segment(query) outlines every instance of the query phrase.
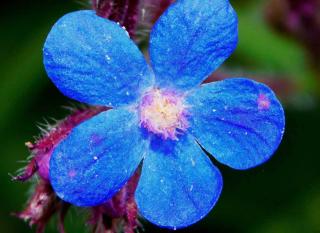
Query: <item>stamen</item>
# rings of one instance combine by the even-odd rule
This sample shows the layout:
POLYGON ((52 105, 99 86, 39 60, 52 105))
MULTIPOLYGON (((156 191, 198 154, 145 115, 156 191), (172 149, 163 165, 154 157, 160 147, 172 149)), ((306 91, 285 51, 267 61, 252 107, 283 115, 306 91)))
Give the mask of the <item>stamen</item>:
POLYGON ((146 92, 141 101, 139 111, 140 109, 140 125, 148 130, 148 131, 160 136, 164 139, 178 140, 178 134, 181 134, 186 131, 188 127, 187 115, 187 106, 185 105, 183 96, 176 93, 168 90, 153 89, 147 92, 146 92))

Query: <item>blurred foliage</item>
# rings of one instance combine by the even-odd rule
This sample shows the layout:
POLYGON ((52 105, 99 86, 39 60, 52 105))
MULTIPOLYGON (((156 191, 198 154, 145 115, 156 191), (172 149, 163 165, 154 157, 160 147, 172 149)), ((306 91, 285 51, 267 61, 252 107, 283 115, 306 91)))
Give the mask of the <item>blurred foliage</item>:
MULTIPOLYGON (((220 200, 209 216, 199 223, 181 232, 250 233, 268 233, 279 232, 283 233, 320 232, 320 174, 318 166, 320 159, 318 149, 320 125, 319 121, 320 117, 319 92, 317 88, 316 75, 309 67, 303 47, 294 42, 291 38, 276 34, 267 25, 263 17, 263 8, 268 0, 262 1, 233 1, 239 15, 240 29, 240 42, 237 50, 222 69, 231 71, 238 76, 249 76, 255 74, 274 74, 292 79, 299 86, 297 96, 311 96, 313 104, 308 108, 300 109, 291 104, 286 107, 287 126, 283 142, 275 155, 268 163, 248 171, 235 171, 218 164, 224 176, 224 189, 220 200)), ((33 232, 26 224, 11 216, 10 213, 21 210, 28 196, 27 191, 30 187, 30 183, 22 184, 12 182, 8 173, 12 173, 25 164, 16 162, 27 158, 28 152, 24 145, 25 141, 32 140, 32 135, 40 135, 35 123, 43 122, 45 118, 53 117, 58 119, 63 117, 68 113, 60 107, 69 104, 70 100, 60 94, 46 76, 42 63, 42 45, 51 26, 64 13, 83 8, 89 4, 78 1, 46 0, 20 1, 15 0, 2 4, 0 19, 1 36, 0 41, 0 69, 1 73, 0 84, 0 133, 2 162, 0 164, 1 207, 0 212, 0 232, 33 232)), ((86 232, 84 225, 84 212, 72 211, 67 220, 67 232, 86 232)), ((168 232, 146 224, 144 232, 168 232)), ((297 97, 301 105, 309 105, 308 99, 297 97)), ((46 232, 56 232, 54 220, 46 232)))

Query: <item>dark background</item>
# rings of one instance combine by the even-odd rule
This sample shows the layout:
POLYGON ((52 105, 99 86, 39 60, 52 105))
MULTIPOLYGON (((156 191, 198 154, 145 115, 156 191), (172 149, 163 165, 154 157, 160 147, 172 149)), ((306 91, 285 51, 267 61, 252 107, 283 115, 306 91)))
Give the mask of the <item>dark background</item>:
MULTIPOLYGON (((224 176, 224 188, 220 199, 213 211, 203 221, 181 232, 249 233, 253 232, 260 233, 320 233, 320 167, 319 139, 320 125, 319 85, 320 79, 318 61, 311 56, 305 42, 282 29, 276 31, 266 20, 266 8, 274 10, 271 1, 251 1, 232 1, 239 16, 240 26, 240 40, 237 51, 219 71, 227 74, 259 79, 268 83, 272 82, 285 107, 286 115, 286 130, 282 144, 272 159, 262 166, 246 171, 237 171, 218 165, 224 176)), ((90 6, 82 1, 42 0, 22 1, 15 0, 8 2, 1 2, 0 27, 1 32, 0 41, 0 146, 0 188, 0 233, 34 232, 26 223, 10 215, 11 212, 22 210, 32 184, 13 182, 7 173, 13 173, 26 164, 17 162, 26 159, 29 154, 23 143, 31 140, 40 133, 36 125, 51 117, 59 120, 68 114, 61 106, 69 105, 71 101, 62 95, 49 80, 46 75, 42 63, 42 47, 46 36, 54 22, 65 13, 90 6)), ((72 210, 66 221, 67 232, 88 232, 85 227, 83 210, 78 211, 72 210)), ((57 232, 55 218, 50 223, 46 232, 57 232)), ((155 227, 145 224, 145 232, 164 232, 155 227)))

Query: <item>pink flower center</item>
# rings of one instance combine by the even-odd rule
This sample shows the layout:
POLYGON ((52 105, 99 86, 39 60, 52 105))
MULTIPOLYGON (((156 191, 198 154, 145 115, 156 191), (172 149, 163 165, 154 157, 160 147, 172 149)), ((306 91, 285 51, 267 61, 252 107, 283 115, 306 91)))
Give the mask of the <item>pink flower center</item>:
POLYGON ((139 109, 140 115, 140 126, 144 127, 150 132, 162 137, 163 139, 167 139, 178 140, 178 135, 182 134, 186 131, 188 127, 187 115, 187 106, 185 105, 183 96, 176 93, 168 90, 153 89, 145 93, 140 103, 139 109))

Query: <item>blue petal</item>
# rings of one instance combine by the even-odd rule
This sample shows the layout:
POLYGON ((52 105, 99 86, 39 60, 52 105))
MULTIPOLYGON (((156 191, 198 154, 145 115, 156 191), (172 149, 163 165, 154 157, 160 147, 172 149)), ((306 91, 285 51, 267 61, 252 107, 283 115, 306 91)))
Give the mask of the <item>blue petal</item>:
POLYGON ((199 84, 224 62, 223 61, 229 57, 236 47, 238 38, 237 23, 237 18, 236 14, 228 0, 179 0, 170 7, 161 17, 156 24, 151 34, 150 47, 150 55, 158 86, 163 87, 168 87, 173 86, 182 89, 189 89, 199 84))
POLYGON ((114 22, 99 17, 92 11, 77 11, 63 16, 52 28, 46 40, 44 47, 44 64, 49 77, 60 90, 65 95, 81 102, 96 105, 116 106, 129 104, 135 101, 143 90, 151 84, 153 77, 147 64, 143 56, 132 40, 131 41, 126 31, 114 22))
POLYGON ((118 191, 132 175, 140 163, 145 152, 146 145, 137 122, 137 117, 134 113, 123 110, 109 110, 81 124, 73 130, 69 136, 63 141, 59 145, 55 150, 50 161, 50 181, 55 191, 60 198, 77 206, 94 206, 103 203, 118 191))
POLYGON ((191 116, 190 121, 192 134, 196 137, 199 143, 220 162, 236 169, 246 169, 257 166, 270 158, 279 145, 284 132, 285 120, 283 108, 272 91, 265 85, 251 80, 240 78, 234 78, 201 86, 201 87, 186 99, 190 106, 190 112, 191 116))
POLYGON ((194 139, 190 136, 186 135, 178 141, 164 141, 158 138, 154 139, 151 143, 151 149, 144 161, 141 176, 135 196, 140 213, 149 221, 159 226, 174 229, 185 227, 194 223, 205 217, 215 204, 219 197, 222 187, 222 178, 220 172, 211 162, 194 139))

